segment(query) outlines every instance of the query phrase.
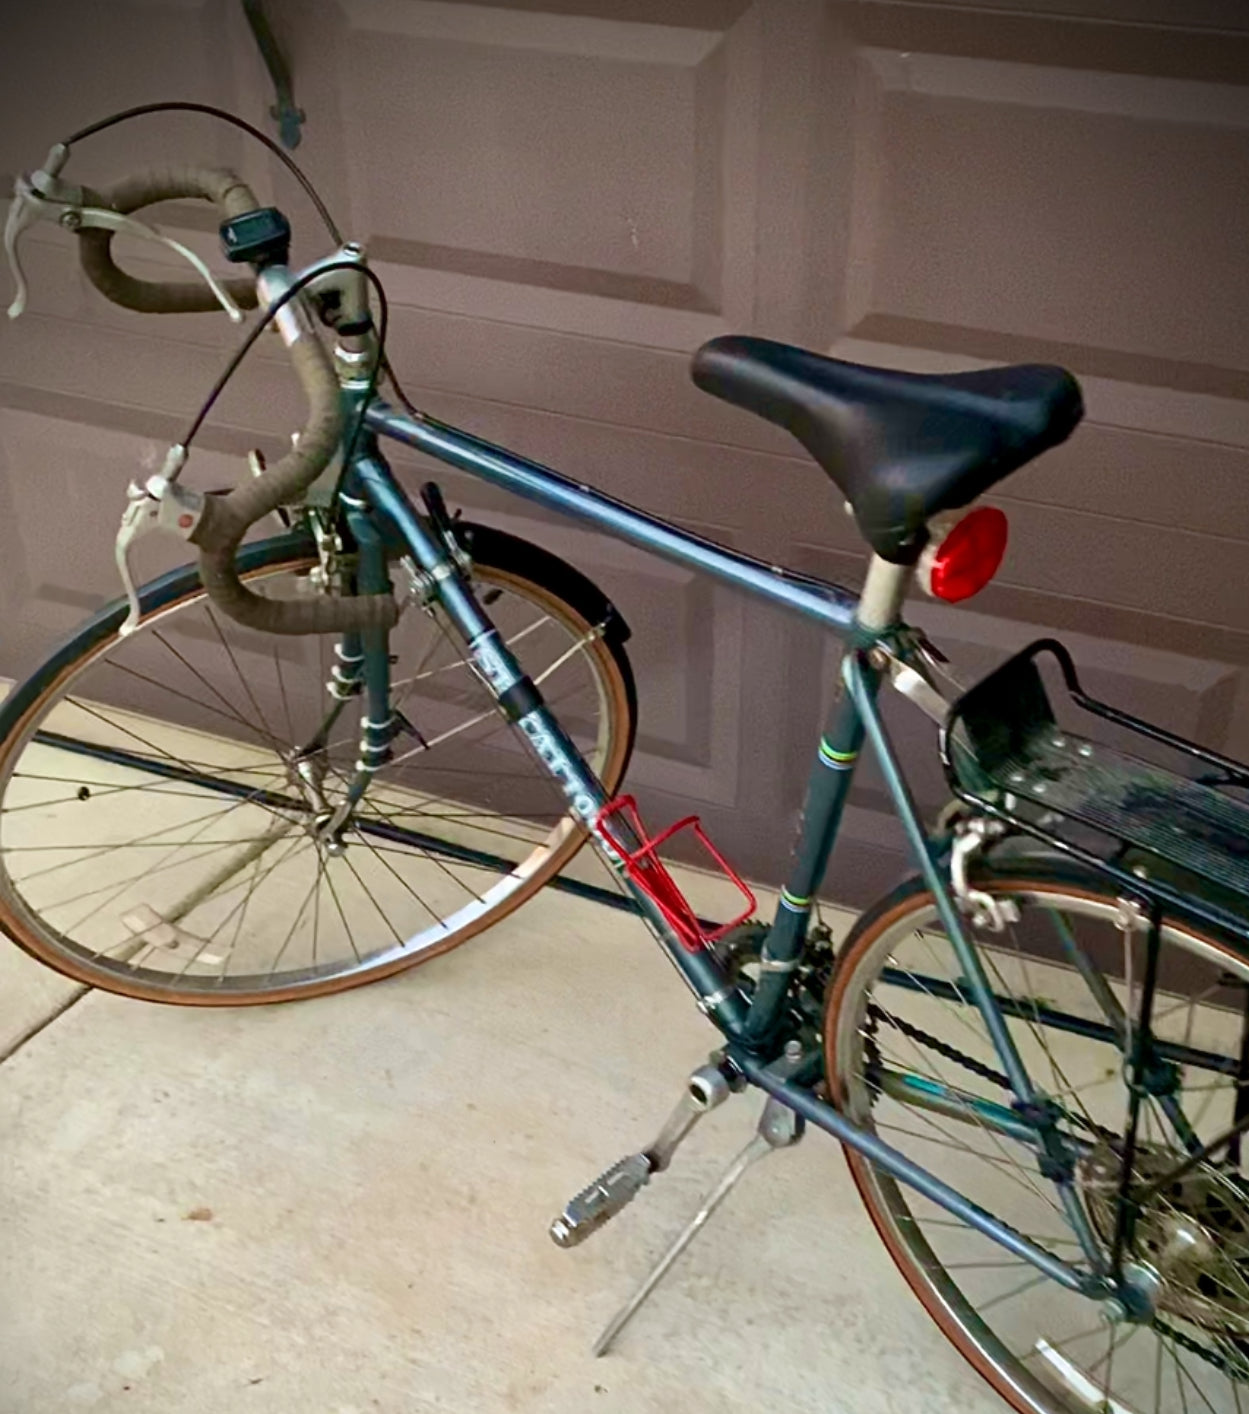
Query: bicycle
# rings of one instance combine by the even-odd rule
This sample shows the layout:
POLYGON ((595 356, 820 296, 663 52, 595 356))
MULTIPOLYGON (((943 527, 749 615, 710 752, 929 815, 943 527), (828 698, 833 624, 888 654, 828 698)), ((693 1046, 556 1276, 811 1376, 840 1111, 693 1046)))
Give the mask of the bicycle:
POLYGON ((21 230, 49 218, 77 232, 87 277, 108 297, 134 310, 262 309, 227 378, 264 327, 277 327, 312 410, 291 452, 228 494, 194 491, 179 479, 205 408, 158 474, 132 486, 117 545, 126 596, 94 616, 0 708, 0 925, 21 948, 80 981, 140 998, 204 1005, 263 1002, 332 993, 431 959, 508 914, 591 843, 721 1036, 654 1143, 618 1162, 568 1204, 551 1228, 558 1244, 577 1246, 662 1173, 700 1116, 747 1088, 766 1097, 757 1135, 601 1340, 609 1343, 751 1162, 819 1127, 841 1142, 860 1194, 891 1256, 948 1338, 1014 1409, 1039 1414, 1240 1409, 1249 1374, 1249 1187, 1239 1169, 1249 1118, 1249 845, 1248 769, 1087 696, 1061 644, 1034 643, 968 690, 952 682, 939 651, 900 616, 916 582, 954 603, 988 584, 1005 552, 1005 517, 970 502, 1078 426, 1080 387, 1063 369, 1023 366, 938 377, 850 365, 761 339, 723 335, 696 352, 692 373, 702 388, 793 431, 847 500, 871 553, 861 596, 701 539, 412 408, 385 360, 385 290, 323 211, 338 251, 297 274, 288 267, 289 224, 230 173, 190 167, 147 173, 100 194, 61 180, 71 143, 159 104, 84 129, 19 184, 5 239, 15 267, 21 230), (717 926, 691 909, 657 851, 679 825, 652 836, 621 787, 633 740, 637 704, 620 613, 585 576, 538 547, 452 516, 434 482, 415 506, 381 457, 384 437, 805 617, 846 640, 839 695, 812 765, 792 871, 770 924, 743 883, 741 916, 717 926), (863 746, 877 758, 919 872, 866 911, 835 948, 816 901, 863 746), (216 202, 228 258, 251 266, 253 279, 219 282, 190 251, 196 282, 153 286, 112 263, 112 233, 147 234, 131 213, 171 196, 216 202), (878 707, 888 687, 933 719, 952 802, 932 828, 922 822, 878 707), (196 546, 200 561, 136 589, 127 562, 136 538, 158 528, 196 546), (1094 720, 1150 744, 1125 751, 1079 730, 1094 720), (248 530, 271 518, 279 533, 243 543, 248 530), (388 376, 402 411, 377 396, 388 376))

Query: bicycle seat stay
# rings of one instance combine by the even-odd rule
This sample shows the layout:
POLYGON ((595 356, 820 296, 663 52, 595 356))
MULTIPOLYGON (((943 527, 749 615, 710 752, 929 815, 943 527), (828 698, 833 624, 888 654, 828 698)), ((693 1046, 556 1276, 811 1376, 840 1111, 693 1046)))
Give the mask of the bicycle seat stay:
POLYGON ((700 388, 786 428, 806 447, 848 500, 864 537, 879 556, 899 564, 914 563, 926 542, 926 524, 935 514, 965 506, 1018 467, 1067 438, 1084 415, 1079 385, 1069 373, 1059 367, 1029 364, 944 375, 919 374, 844 362, 763 338, 722 335, 703 345, 694 356, 691 375, 700 388))

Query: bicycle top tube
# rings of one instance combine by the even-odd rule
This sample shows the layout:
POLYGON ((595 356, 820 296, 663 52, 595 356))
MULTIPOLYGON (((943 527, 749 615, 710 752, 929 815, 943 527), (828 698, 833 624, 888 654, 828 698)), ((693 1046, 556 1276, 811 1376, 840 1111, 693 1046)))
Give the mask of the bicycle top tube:
POLYGON ((414 419, 379 401, 370 407, 365 421, 373 430, 515 494, 595 526, 617 538, 773 602, 843 634, 852 629, 859 600, 850 590, 748 556, 683 530, 539 464, 431 418, 414 419))

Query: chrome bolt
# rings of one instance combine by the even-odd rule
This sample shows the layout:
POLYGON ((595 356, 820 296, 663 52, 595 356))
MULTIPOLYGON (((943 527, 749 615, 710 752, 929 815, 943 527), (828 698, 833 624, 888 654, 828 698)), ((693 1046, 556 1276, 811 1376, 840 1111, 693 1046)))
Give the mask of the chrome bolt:
POLYGON ((795 1062, 801 1059, 804 1053, 802 1042, 795 1038, 788 1041, 785 1046, 784 1050, 785 1058, 792 1062, 795 1062))
POLYGON ((1101 1303, 1101 1317, 1107 1324, 1116 1325, 1122 1323, 1128 1316, 1127 1308, 1118 1297, 1109 1297, 1101 1303))
POLYGON ((1059 749, 1066 747, 1067 743, 1066 738, 1061 735, 1057 735, 1051 739, 1051 744, 1054 748, 1059 749))
POLYGON ((1088 743, 1081 743, 1077 749, 1080 756, 1087 758, 1093 756, 1093 747, 1088 743))
POLYGON ((67 229, 76 231, 82 226, 82 217, 81 213, 75 210, 68 210, 63 212, 59 219, 61 225, 67 229))

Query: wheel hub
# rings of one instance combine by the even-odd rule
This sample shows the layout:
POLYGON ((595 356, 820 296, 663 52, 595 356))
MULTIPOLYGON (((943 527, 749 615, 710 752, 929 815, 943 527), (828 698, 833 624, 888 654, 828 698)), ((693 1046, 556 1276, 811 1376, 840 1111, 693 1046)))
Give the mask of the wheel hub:
MULTIPOLYGON (((1155 1308, 1239 1341, 1249 1338, 1249 1185, 1238 1175, 1205 1164, 1162 1188, 1148 1200, 1137 1220, 1132 1243, 1133 1265, 1156 1275, 1155 1308)), ((1099 1145, 1078 1166, 1077 1177, 1091 1217, 1101 1239, 1108 1244, 1114 1241, 1123 1160, 1109 1145, 1099 1145)), ((1183 1154, 1154 1145, 1136 1154, 1134 1182, 1150 1186, 1181 1162, 1183 1154)))

